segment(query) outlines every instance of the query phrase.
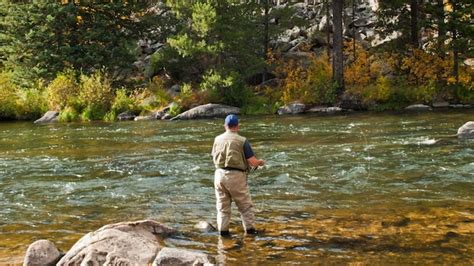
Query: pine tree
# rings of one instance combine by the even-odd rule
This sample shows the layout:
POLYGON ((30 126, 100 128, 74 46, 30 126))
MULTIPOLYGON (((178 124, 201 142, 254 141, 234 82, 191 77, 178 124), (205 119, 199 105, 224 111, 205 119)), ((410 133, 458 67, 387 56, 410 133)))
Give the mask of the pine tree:
POLYGON ((60 71, 66 68, 72 68, 87 73, 102 68, 106 68, 111 72, 118 68, 131 66, 138 38, 148 31, 153 21, 146 19, 148 15, 146 9, 150 5, 147 1, 133 2, 126 1, 102 2, 81 2, 68 0, 70 1, 26 1, 22 3, 4 2, 0 7, 0 13, 7 14, 0 19, 0 26, 4 30, 0 37, 0 54, 7 55, 3 62, 7 69, 13 70, 17 81, 27 85, 38 78, 51 79, 60 71))

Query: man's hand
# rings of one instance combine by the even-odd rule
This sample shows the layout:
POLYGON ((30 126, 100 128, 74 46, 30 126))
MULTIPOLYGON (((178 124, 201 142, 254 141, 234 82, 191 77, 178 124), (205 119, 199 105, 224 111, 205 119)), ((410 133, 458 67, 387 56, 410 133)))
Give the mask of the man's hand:
POLYGON ((265 165, 265 161, 263 160, 258 159, 254 156, 251 157, 247 159, 247 160, 250 166, 253 168, 260 166, 261 166, 265 165))

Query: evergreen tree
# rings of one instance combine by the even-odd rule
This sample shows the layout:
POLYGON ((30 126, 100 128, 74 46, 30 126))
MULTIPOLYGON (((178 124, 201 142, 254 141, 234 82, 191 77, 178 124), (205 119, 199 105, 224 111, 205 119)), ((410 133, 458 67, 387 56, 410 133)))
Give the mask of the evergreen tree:
POLYGON ((21 3, 6 0, 0 7, 0 13, 6 14, 0 20, 0 27, 4 30, 0 37, 0 53, 6 57, 3 61, 5 67, 14 71, 16 80, 27 84, 39 78, 49 79, 65 68, 72 68, 88 73, 104 67, 112 72, 120 67, 129 67, 133 61, 138 37, 145 35, 155 21, 148 19, 150 15, 145 10, 151 5, 146 1, 83 2, 67 0, 69 1, 25 1, 21 3))

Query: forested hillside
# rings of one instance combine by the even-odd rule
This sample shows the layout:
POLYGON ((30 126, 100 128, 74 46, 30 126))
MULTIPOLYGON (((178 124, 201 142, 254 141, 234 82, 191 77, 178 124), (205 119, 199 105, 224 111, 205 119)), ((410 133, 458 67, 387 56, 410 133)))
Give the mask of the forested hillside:
POLYGON ((115 120, 118 114, 126 111, 136 114, 146 114, 170 105, 171 116, 203 103, 220 103, 241 107, 243 112, 249 114, 274 113, 282 105, 298 102, 311 106, 336 106, 356 110, 396 110, 414 103, 432 104, 442 102, 457 104, 474 104, 474 54, 473 5, 471 0, 396 1, 332 0, 277 1, 273 0, 247 1, 218 0, 174 1, 144 1, 132 2, 63 0, 59 1, 0 1, 0 119, 35 119, 47 110, 58 110, 62 121, 115 120))

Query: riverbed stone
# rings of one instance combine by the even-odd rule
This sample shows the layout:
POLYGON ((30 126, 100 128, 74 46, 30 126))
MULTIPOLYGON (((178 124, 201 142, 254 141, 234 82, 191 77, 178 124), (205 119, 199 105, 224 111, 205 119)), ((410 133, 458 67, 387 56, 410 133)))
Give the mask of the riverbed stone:
POLYGON ((151 115, 149 116, 138 116, 134 118, 134 121, 149 121, 156 120, 156 118, 151 115))
POLYGON ((200 252, 182 249, 172 248, 165 247, 159 252, 154 261, 152 265, 154 266, 163 265, 185 266, 192 265, 209 265, 210 263, 207 255, 200 252))
POLYGON ((226 105, 209 103, 209 104, 202 105, 195 107, 176 116, 170 120, 184 120, 204 118, 223 117, 230 114, 240 114, 240 108, 226 105))
POLYGON ((343 109, 339 107, 334 107, 317 106, 313 107, 306 111, 309 113, 319 113, 330 114, 339 113, 343 111, 343 109))
POLYGON ((433 108, 448 108, 450 104, 448 103, 450 102, 443 101, 441 102, 434 102, 432 105, 433 108))
POLYGON ((117 114, 117 119, 120 121, 134 120, 135 116, 136 117, 134 113, 130 111, 125 111, 127 112, 123 112, 118 115, 117 114))
POLYGON ((430 107, 430 106, 423 104, 412 104, 414 105, 410 105, 406 107, 405 106, 405 110, 414 111, 424 111, 432 109, 430 107))
POLYGON ((206 221, 200 221, 194 226, 197 230, 198 228, 200 231, 208 233, 209 232, 217 231, 216 227, 214 226, 210 223, 206 221))
POLYGON ((152 263, 157 253, 161 247, 159 243, 159 239, 175 232, 175 230, 152 220, 142 220, 144 221, 125 222, 107 225, 94 232, 91 232, 82 237, 66 254, 56 265, 146 265, 152 263))
POLYGON ((292 114, 299 114, 304 113, 306 109, 306 105, 302 103, 296 102, 294 102, 279 108, 277 112, 278 112, 279 115, 292 114))
POLYGON ((471 121, 467 122, 459 128, 457 132, 457 136, 460 138, 466 139, 467 138, 474 138, 474 121, 471 121))
POLYGON ((54 265, 61 257, 61 253, 51 241, 47 240, 38 240, 31 244, 28 248, 25 255, 23 264, 24 266, 41 265, 54 265))
POLYGON ((59 112, 57 111, 48 111, 40 118, 33 122, 36 123, 46 123, 57 122, 58 120, 59 112))

